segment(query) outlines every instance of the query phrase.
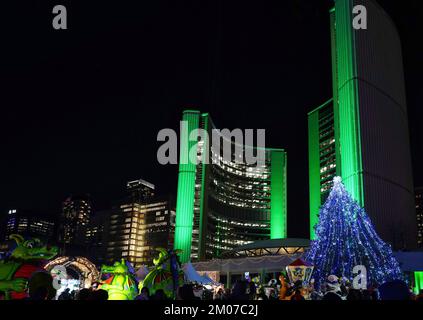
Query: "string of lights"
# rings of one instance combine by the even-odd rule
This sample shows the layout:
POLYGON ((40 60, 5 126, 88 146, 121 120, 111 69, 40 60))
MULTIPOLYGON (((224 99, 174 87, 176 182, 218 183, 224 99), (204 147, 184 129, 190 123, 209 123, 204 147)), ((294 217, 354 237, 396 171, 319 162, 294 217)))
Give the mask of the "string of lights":
POLYGON ((367 282, 369 286, 376 287, 385 282, 403 278, 399 265, 393 255, 390 245, 381 240, 374 228, 367 214, 352 197, 345 188, 340 177, 335 177, 333 187, 326 201, 319 211, 319 221, 315 228, 316 234, 316 240, 312 241, 311 247, 304 260, 314 265, 314 276, 316 288, 320 288, 330 275, 335 275, 351 282, 354 277, 353 268, 358 265, 364 265, 367 270, 367 282))

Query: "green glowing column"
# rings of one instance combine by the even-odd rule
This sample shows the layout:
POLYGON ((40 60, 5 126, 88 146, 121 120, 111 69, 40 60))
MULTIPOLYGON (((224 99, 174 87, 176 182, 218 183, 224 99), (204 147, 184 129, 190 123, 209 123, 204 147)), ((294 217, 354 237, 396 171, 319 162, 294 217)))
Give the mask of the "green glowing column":
POLYGON ((338 103, 335 102, 335 114, 339 121, 335 127, 336 135, 336 140, 339 139, 337 154, 340 153, 340 160, 341 174, 345 187, 352 195, 354 199, 358 201, 361 206, 364 206, 363 181, 362 156, 361 145, 358 88, 357 69, 355 40, 354 30, 352 26, 353 14, 353 0, 335 0, 335 21, 332 22, 335 33, 335 37, 336 53, 335 65, 333 66, 337 72, 335 91, 334 97, 338 97, 338 103))
POLYGON ((420 272, 414 272, 415 281, 414 288, 414 292, 417 294, 419 294, 422 289, 423 291, 423 273, 422 271, 420 272))
POLYGON ((318 109, 314 112, 309 114, 308 119, 308 130, 309 138, 308 136, 309 152, 309 186, 310 208, 310 239, 315 239, 315 234, 314 227, 318 221, 318 215, 321 202, 320 172, 320 161, 319 138, 319 113, 318 109))
POLYGON ((188 110, 183 112, 183 121, 187 126, 181 125, 180 142, 180 159, 178 179, 178 185, 176 211, 175 233, 174 244, 174 249, 180 249, 183 251, 180 257, 182 263, 190 261, 192 239, 193 223, 194 207, 195 185, 196 167, 195 163, 191 163, 189 155, 190 150, 197 144, 197 140, 192 141, 189 139, 190 133, 199 128, 199 119, 200 115, 199 111, 194 111, 188 110))
POLYGON ((279 239, 287 237, 287 207, 286 186, 287 174, 286 170, 287 166, 287 157, 285 151, 281 150, 271 150, 271 206, 270 227, 271 225, 270 235, 271 239, 279 239))

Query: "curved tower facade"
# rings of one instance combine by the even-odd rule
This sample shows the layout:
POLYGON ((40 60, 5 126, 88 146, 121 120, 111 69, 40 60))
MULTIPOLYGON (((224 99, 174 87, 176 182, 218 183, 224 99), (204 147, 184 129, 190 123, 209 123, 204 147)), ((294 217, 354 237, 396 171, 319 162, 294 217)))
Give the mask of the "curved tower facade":
POLYGON ((287 226, 286 199, 286 168, 287 160, 285 151, 281 149, 262 149, 266 159, 258 165, 249 163, 243 159, 234 160, 240 153, 244 155, 247 150, 257 155, 257 150, 242 144, 236 144, 228 137, 216 132, 216 128, 209 114, 191 110, 184 112, 183 119, 186 123, 189 133, 199 128, 207 132, 206 138, 198 142, 190 140, 188 132, 181 129, 180 165, 179 169, 175 235, 175 242, 174 247, 183 250, 182 261, 211 259, 220 256, 223 252, 254 241, 272 238, 286 238, 287 226), (198 164, 185 163, 192 148, 197 149, 197 155, 200 160, 198 164), (231 160, 224 156, 223 146, 227 143, 231 146, 231 160), (217 147, 211 142, 212 138, 221 140, 217 147))

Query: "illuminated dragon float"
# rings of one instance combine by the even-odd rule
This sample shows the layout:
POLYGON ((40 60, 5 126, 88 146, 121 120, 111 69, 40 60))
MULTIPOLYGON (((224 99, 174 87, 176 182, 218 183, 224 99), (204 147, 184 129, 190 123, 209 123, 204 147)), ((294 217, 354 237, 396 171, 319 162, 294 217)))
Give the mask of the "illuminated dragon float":
POLYGON ((159 289, 163 290, 166 295, 169 299, 174 299, 176 296, 177 287, 184 285, 184 273, 181 268, 181 264, 178 256, 182 251, 177 249, 175 250, 167 250, 163 248, 155 248, 159 252, 159 256, 153 260, 154 266, 152 270, 148 273, 144 279, 139 285, 140 290, 144 287, 148 288, 151 295, 153 295, 159 289))
POLYGON ((121 261, 117 261, 111 266, 103 265, 101 268, 101 275, 107 274, 108 278, 102 281, 100 288, 108 292, 108 300, 134 300, 138 294, 137 283, 136 278, 131 265, 122 258, 121 261))
POLYGON ((51 287, 51 283, 41 283, 45 277, 43 277, 46 273, 43 267, 47 261, 53 258, 58 254, 58 247, 50 247, 42 244, 40 240, 35 238, 26 240, 20 235, 14 234, 8 238, 16 242, 16 246, 7 257, 0 261, 0 299, 11 300, 28 298, 27 288, 33 284, 38 286, 42 285, 51 287))

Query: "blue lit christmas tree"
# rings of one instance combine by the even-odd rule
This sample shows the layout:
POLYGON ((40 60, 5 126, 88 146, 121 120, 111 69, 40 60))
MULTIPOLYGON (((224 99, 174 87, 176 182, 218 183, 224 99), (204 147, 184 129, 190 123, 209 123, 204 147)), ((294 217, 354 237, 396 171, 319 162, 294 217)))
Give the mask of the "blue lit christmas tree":
POLYGON ((402 279, 402 274, 398 263, 394 257, 390 245, 381 240, 377 234, 367 214, 352 197, 345 188, 340 177, 334 177, 334 184, 329 196, 319 212, 319 221, 316 227, 316 239, 312 242, 310 251, 306 255, 305 260, 314 265, 314 271, 312 276, 315 280, 315 285, 318 290, 326 281, 329 275, 334 275, 348 279, 352 281, 354 277, 353 268, 357 265, 364 265, 367 270, 367 282, 368 286, 376 287, 388 281, 402 279))

